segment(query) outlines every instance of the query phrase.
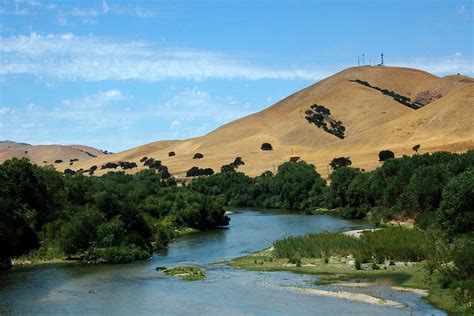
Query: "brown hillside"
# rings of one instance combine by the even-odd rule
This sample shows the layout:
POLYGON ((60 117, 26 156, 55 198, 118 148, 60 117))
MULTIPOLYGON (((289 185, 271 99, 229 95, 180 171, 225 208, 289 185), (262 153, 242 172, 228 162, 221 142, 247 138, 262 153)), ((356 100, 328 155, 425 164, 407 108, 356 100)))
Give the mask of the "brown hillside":
POLYGON ((50 164, 54 165, 60 169, 63 169, 65 165, 69 166, 71 159, 78 159, 79 161, 73 163, 73 165, 79 162, 83 162, 97 157, 106 156, 103 152, 97 149, 91 147, 79 145, 39 145, 35 146, 8 141, 0 142, 0 162, 1 162, 14 157, 25 157, 31 160, 31 161, 40 165, 46 165, 50 164), (56 160, 61 160, 65 163, 61 164, 55 163, 56 160))
MULTIPOLYGON (((226 124, 204 136, 180 141, 162 141, 152 143, 115 154, 78 163, 75 167, 87 169, 93 165, 100 167, 107 162, 133 161, 140 165, 139 159, 145 156, 161 160, 174 174, 183 175, 191 166, 210 167, 218 171, 222 165, 233 161, 239 155, 246 164, 238 169, 254 176, 266 170, 271 170, 292 156, 298 156, 305 160, 316 164, 320 172, 325 175, 329 161, 336 156, 350 156, 355 166, 368 169, 378 166, 378 152, 382 149, 392 149, 397 155, 410 153, 414 144, 421 144, 422 151, 444 150, 461 151, 473 147, 474 131, 473 117, 474 113, 473 100, 474 83, 471 77, 451 76, 440 78, 421 70, 393 67, 373 67, 367 66, 347 69, 306 88, 257 113, 226 124), (304 113, 314 104, 322 105, 331 111, 331 120, 341 121, 345 129, 343 140, 308 122, 304 113), (415 110, 396 101, 393 97, 373 88, 351 81, 356 79, 366 82, 373 86, 392 91, 413 101, 420 96, 426 101, 425 107, 415 110), (265 142, 272 143, 274 151, 260 151, 260 145, 265 142), (191 159, 196 152, 202 153, 205 158, 198 160, 191 159), (169 158, 168 151, 175 151, 177 156, 169 158)), ((144 168, 140 167, 131 172, 144 168)))

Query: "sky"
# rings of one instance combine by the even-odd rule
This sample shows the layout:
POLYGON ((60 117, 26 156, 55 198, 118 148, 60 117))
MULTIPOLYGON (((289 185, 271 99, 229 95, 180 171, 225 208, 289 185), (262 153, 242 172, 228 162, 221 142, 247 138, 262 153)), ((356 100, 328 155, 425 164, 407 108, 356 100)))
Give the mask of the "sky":
POLYGON ((446 0, 442 1, 295 1, 114 1, 110 0, 92 1, 0 0, 0 139, 37 144, 81 144, 115 152, 159 140, 188 138, 203 135, 230 121, 262 110, 294 92, 348 67, 357 66, 357 58, 364 53, 366 64, 379 62, 382 51, 387 65, 418 68, 440 76, 457 73, 473 76, 473 10, 471 1, 446 0))

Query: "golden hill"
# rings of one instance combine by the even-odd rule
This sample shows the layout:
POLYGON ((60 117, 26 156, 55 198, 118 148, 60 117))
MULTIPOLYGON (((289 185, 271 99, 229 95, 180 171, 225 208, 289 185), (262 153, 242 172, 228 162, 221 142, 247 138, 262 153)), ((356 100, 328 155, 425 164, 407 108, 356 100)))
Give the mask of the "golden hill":
MULTIPOLYGON (((334 157, 343 156, 350 157, 354 166, 366 169, 372 169, 378 166, 378 151, 386 149, 394 151, 396 155, 412 154, 412 146, 421 144, 421 152, 441 150, 462 151, 474 147, 474 79, 458 75, 441 78, 420 70, 394 67, 374 67, 366 66, 347 69, 312 85, 284 99, 262 111, 226 124, 206 135, 186 140, 159 141, 114 154, 100 157, 75 164, 73 169, 87 169, 95 164, 99 169, 96 174, 101 174, 109 170, 100 170, 101 166, 108 162, 128 161, 137 163, 139 167, 126 172, 134 172, 145 167, 138 161, 145 156, 161 160, 174 175, 183 176, 188 169, 194 166, 212 168, 217 172, 223 164, 231 163, 238 155, 246 164, 237 169, 251 175, 257 175, 266 170, 274 170, 278 165, 294 156, 315 164, 324 177, 328 172, 328 164, 334 157), (313 104, 321 105, 330 110, 330 116, 324 118, 327 126, 332 122, 341 122, 345 128, 343 140, 306 120, 307 112, 313 104), (259 148, 263 142, 272 143, 274 151, 263 151, 259 148), (193 155, 198 152, 204 155, 204 159, 193 159, 193 155), (176 156, 168 157, 169 151, 174 151, 176 156), (416 107, 424 106, 416 110, 405 105, 416 107)), ((68 168, 66 163, 57 168, 68 168)))
POLYGON ((31 161, 40 165, 54 165, 60 169, 65 165, 70 165, 70 160, 74 160, 77 159, 79 161, 74 161, 72 166, 78 162, 83 162, 95 158, 105 156, 103 152, 97 149, 91 147, 79 145, 40 145, 34 146, 24 143, 18 143, 10 141, 0 141, 0 162, 1 162, 14 157, 25 157, 31 160, 31 161), (59 160, 63 161, 63 163, 54 163, 59 160))

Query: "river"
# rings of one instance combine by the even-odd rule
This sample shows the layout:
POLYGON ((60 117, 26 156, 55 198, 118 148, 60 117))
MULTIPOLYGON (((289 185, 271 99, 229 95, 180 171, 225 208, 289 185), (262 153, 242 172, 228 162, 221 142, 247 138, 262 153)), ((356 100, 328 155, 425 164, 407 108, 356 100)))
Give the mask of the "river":
POLYGON ((304 215, 244 209, 236 209, 232 215, 229 228, 187 235, 170 244, 166 253, 156 254, 150 260, 120 265, 108 265, 64 264, 14 268, 0 273, 0 314, 63 314, 86 315, 102 314, 110 315, 165 314, 181 315, 197 314, 216 315, 347 315, 444 315, 444 313, 423 302, 417 294, 393 291, 388 286, 374 286, 360 291, 406 304, 404 308, 380 306, 334 298, 310 295, 291 290, 287 286, 313 286, 316 276, 277 272, 258 272, 238 270, 222 264, 212 264, 216 261, 243 256, 270 246, 274 240, 286 236, 325 231, 335 232, 368 227, 368 223, 360 221, 349 221, 326 215, 304 215), (197 265, 207 270, 207 278, 203 281, 183 281, 177 277, 164 275, 154 269, 158 266, 170 267, 180 265, 197 265))

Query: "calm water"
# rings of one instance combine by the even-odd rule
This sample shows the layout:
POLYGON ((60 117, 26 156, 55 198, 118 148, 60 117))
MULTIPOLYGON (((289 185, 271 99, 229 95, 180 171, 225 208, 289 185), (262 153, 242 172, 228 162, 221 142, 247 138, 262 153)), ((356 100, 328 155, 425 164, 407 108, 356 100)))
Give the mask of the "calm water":
POLYGON ((309 232, 340 231, 368 227, 366 223, 348 221, 324 215, 310 216, 252 210, 237 210, 231 217, 230 228, 186 236, 169 245, 167 253, 154 256, 151 260, 123 265, 59 265, 19 268, 0 273, 0 314, 64 314, 87 315, 96 314, 119 315, 154 314, 279 315, 294 315, 298 314, 339 315, 343 314, 364 315, 407 315, 444 314, 419 300, 419 295, 391 291, 388 287, 376 286, 361 291, 407 304, 407 308, 388 308, 338 299, 318 297, 288 290, 285 286, 313 286, 316 277, 280 272, 256 272, 237 270, 222 264, 213 264, 216 260, 230 259, 251 253, 271 245, 274 240, 286 235, 297 235, 309 232), (204 281, 189 282, 155 271, 156 266, 174 266, 188 264, 200 266, 207 270, 208 276, 204 281))

